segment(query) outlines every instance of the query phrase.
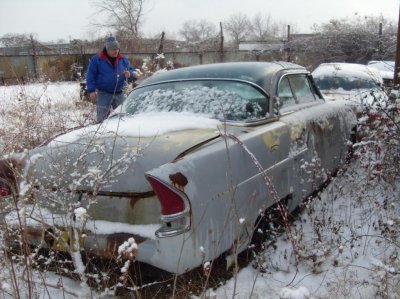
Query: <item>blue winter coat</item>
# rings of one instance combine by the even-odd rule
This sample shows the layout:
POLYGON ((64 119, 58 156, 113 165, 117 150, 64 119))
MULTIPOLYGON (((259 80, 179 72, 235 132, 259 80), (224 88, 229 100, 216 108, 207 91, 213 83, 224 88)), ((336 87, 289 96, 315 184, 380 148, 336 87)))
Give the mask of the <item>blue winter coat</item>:
POLYGON ((91 58, 86 76, 87 90, 90 93, 95 91, 96 89, 111 93, 115 92, 120 93, 124 86, 126 79, 124 75, 124 70, 129 70, 131 74, 131 78, 135 78, 134 68, 131 65, 129 61, 126 57, 119 53, 113 65, 104 52, 100 52, 91 58))

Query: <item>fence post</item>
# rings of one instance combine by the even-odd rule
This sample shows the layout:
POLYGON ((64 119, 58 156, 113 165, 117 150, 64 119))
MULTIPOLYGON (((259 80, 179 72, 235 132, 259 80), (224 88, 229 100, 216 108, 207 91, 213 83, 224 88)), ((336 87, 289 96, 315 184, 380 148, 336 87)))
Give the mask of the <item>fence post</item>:
POLYGON ((394 73, 394 86, 398 86, 398 85, 400 82, 399 74, 400 70, 400 5, 399 8, 399 16, 398 25, 397 38, 396 55, 394 73))
POLYGON ((34 75, 36 80, 38 78, 37 67, 37 62, 36 43, 33 37, 33 35, 30 35, 30 39, 32 47, 33 59, 34 75))
POLYGON ((220 22, 220 62, 223 62, 224 60, 224 48, 223 50, 224 44, 224 38, 223 31, 222 22, 220 22))

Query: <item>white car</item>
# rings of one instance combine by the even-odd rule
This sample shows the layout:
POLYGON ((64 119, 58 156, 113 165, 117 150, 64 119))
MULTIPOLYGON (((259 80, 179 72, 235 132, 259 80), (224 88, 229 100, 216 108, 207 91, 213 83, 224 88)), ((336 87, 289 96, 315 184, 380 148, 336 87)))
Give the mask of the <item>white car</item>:
POLYGON ((364 107, 378 104, 383 106, 387 100, 387 96, 383 86, 383 79, 379 72, 375 69, 362 64, 342 63, 324 63, 317 67, 312 73, 313 76, 318 87, 325 97, 336 100, 346 100, 358 106, 364 107))
POLYGON ((106 258, 118 258, 127 241, 132 249, 128 257, 173 273, 184 273, 224 254, 229 255, 246 250, 254 237, 265 210, 282 201, 290 213, 344 161, 347 155, 347 142, 356 125, 356 114, 344 101, 325 101, 307 70, 301 66, 284 62, 237 62, 205 65, 183 68, 160 73, 147 79, 132 91, 121 107, 101 124, 85 127, 59 136, 46 145, 41 146, 20 156, 10 156, 0 161, 0 200, 10 203, 10 212, 4 219, 18 246, 21 239, 18 219, 24 214, 24 239, 29 245, 67 252, 85 250, 88 254, 106 258), (325 175, 317 175, 305 167, 317 161, 325 175))
POLYGON ((394 74, 395 62, 393 61, 371 61, 369 62, 368 63, 368 67, 373 68, 378 70, 383 79, 384 84, 387 86, 393 86, 394 80, 394 74))

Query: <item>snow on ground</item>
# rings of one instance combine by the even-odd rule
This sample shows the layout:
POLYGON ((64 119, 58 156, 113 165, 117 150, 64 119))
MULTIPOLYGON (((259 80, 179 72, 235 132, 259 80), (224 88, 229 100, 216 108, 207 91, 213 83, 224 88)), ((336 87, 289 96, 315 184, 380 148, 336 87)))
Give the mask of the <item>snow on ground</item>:
MULTIPOLYGON (((353 161, 345 172, 341 172, 324 191, 306 204, 303 211, 291 225, 296 245, 295 251, 299 262, 297 266, 294 251, 285 234, 266 240, 269 245, 264 252, 255 256, 254 262, 240 271, 237 276, 215 290, 209 290, 204 294, 206 298, 285 298, 289 299, 312 298, 400 298, 399 281, 400 258, 399 253, 400 244, 398 230, 400 222, 399 182, 388 184, 383 181, 371 181, 366 170, 359 165, 358 161, 353 161)), ((21 95, 30 95, 44 103, 64 105, 66 113, 76 112, 80 109, 74 104, 79 98, 79 85, 75 83, 57 83, 53 84, 37 84, 15 87, 0 87, 0 123, 5 126, 4 119, 10 108, 21 103, 21 95)), ((102 294, 90 289, 84 284, 48 271, 44 273, 35 272, 30 276, 35 286, 33 290, 36 298, 75 298, 84 296, 90 298, 107 298, 107 293, 102 294)), ((1 263, 3 267, 0 273, 0 292, 3 298, 13 298, 11 265, 4 255, 0 255, 1 263)), ((27 285, 27 273, 14 265, 17 283, 21 298, 29 298, 29 289, 27 285)))
POLYGON ((382 181, 375 184, 368 181, 367 172, 361 168, 357 161, 353 161, 348 170, 335 178, 319 196, 306 204, 304 210, 292 224, 292 229, 297 245, 299 264, 297 268, 291 245, 284 233, 278 237, 274 246, 269 246, 264 253, 258 256, 253 264, 241 270, 237 278, 237 285, 234 293, 235 278, 216 290, 208 290, 209 297, 222 298, 240 298, 289 298, 293 299, 304 298, 400 298, 398 270, 400 264, 398 227, 400 223, 400 190, 382 181))
POLYGON ((14 103, 28 99, 39 99, 41 103, 61 104, 65 104, 69 105, 75 102, 79 99, 79 95, 80 87, 78 83, 74 82, 59 82, 53 83, 47 82, 49 83, 38 83, 23 85, 0 86, 0 107, 7 108, 10 103, 14 103))

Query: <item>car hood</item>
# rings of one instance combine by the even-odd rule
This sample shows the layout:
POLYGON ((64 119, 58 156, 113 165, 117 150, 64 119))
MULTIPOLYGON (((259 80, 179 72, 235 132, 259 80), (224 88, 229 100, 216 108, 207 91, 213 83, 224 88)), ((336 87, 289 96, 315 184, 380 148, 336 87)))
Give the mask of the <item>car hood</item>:
POLYGON ((208 118, 191 115, 184 117, 172 114, 167 116, 158 114, 151 114, 141 118, 123 117, 112 118, 100 125, 90 126, 59 136, 46 145, 30 151, 25 170, 29 183, 37 189, 69 190, 93 192, 134 193, 148 192, 152 190, 144 176, 145 172, 171 161, 217 138, 220 134, 218 128, 219 122, 208 118), (148 126, 154 126, 153 131, 148 126))

